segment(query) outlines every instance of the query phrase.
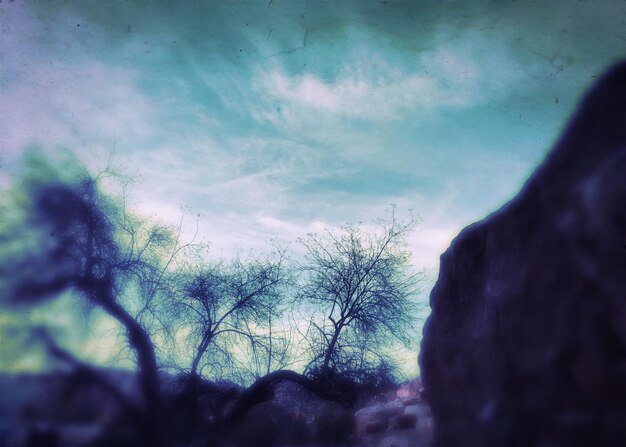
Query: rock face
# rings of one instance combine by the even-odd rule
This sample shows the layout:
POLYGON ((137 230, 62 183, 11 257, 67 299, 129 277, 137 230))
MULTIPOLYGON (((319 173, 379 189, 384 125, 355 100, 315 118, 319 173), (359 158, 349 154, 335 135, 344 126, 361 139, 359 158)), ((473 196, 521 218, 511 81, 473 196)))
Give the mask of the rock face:
POLYGON ((431 295, 432 313, 425 327, 420 360, 423 381, 434 418, 436 446, 502 447, 529 446, 626 446, 626 62, 622 62, 601 79, 582 102, 559 142, 516 197, 493 215, 464 229, 441 257, 440 275, 431 295))

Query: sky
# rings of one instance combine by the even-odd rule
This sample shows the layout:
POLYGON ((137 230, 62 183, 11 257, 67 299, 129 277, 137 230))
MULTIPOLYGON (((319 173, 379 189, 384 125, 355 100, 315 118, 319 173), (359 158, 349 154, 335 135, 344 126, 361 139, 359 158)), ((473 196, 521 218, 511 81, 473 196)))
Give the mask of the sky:
POLYGON ((7 187, 20 173, 24 154, 34 146, 53 157, 72 151, 94 172, 110 163, 134 178, 130 196, 136 212, 167 222, 177 221, 181 206, 201 214, 200 237, 211 242, 214 253, 227 256, 239 249, 268 250, 272 238, 292 242, 310 232, 383 217, 394 203, 402 216, 412 210, 422 221, 408 241, 416 270, 424 269, 431 284, 437 276, 439 256, 463 227, 484 217, 511 199, 551 147, 583 92, 602 71, 626 54, 626 1, 317 1, 60 1, 1 1, 0 13, 0 187, 7 187))

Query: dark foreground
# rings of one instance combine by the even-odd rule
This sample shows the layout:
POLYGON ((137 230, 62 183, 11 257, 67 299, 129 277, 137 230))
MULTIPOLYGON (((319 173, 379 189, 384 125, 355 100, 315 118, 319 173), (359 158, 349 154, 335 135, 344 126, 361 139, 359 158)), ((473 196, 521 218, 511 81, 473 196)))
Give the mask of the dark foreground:
MULTIPOLYGON (((430 446, 432 423, 429 407, 422 398, 421 382, 417 379, 363 400, 351 408, 321 400, 296 384, 286 383, 278 387, 272 400, 258 405, 249 412, 239 426, 226 436, 220 436, 219 442, 214 438, 212 445, 252 447, 257 446, 355 446, 381 447, 393 445, 397 447, 430 446)), ((0 375, 0 392, 3 397, 0 407, 0 447, 73 447, 128 446, 135 445, 132 427, 118 401, 105 390, 88 380, 82 381, 73 373, 0 375)), ((170 410, 164 419, 165 431, 169 433, 166 446, 211 445, 211 438, 191 439, 189 433, 181 432, 190 425, 190 420, 180 420, 188 412, 172 399, 169 403, 170 410)), ((126 371, 102 370, 103 374, 120 386, 121 391, 130 396, 135 395, 136 380, 133 373, 126 371)), ((168 390, 176 390, 177 380, 170 376, 168 390)), ((227 392, 233 384, 219 384, 220 392, 227 392)))

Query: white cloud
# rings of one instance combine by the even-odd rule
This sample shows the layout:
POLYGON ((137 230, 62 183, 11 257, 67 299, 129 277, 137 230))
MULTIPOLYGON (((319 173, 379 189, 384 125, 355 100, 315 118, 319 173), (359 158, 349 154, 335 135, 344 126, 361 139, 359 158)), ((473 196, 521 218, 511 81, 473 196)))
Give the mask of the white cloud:
POLYGON ((276 217, 262 214, 255 216, 255 220, 264 228, 276 234, 288 235, 290 240, 294 240, 307 234, 313 232, 320 232, 329 227, 327 223, 321 220, 314 220, 303 224, 299 224, 292 221, 283 220, 276 217))
MULTIPOLYGON (((490 40, 481 34, 469 31, 452 39, 444 30, 439 38, 441 45, 417 55, 418 63, 411 61, 402 66, 388 62, 382 54, 373 49, 366 51, 359 48, 340 71, 340 75, 333 81, 326 81, 316 74, 310 73, 289 77, 280 66, 258 72, 256 89, 266 100, 267 109, 265 117, 275 124, 285 121, 311 118, 308 114, 331 114, 336 116, 376 121, 399 119, 407 112, 413 110, 428 112, 438 108, 460 108, 471 107, 509 92, 519 80, 522 72, 504 42, 490 40)), ((317 115, 322 122, 324 118, 317 115)))
POLYGON ((266 74, 262 87, 269 99, 280 104, 284 109, 276 113, 284 119, 288 119, 298 112, 294 109, 299 107, 316 112, 330 113, 349 117, 375 120, 396 118, 405 110, 412 107, 421 96, 422 106, 429 106, 437 89, 436 83, 427 77, 420 75, 412 75, 396 79, 387 79, 382 83, 359 78, 345 78, 333 83, 326 83, 311 73, 291 79, 280 70, 273 70, 266 74))

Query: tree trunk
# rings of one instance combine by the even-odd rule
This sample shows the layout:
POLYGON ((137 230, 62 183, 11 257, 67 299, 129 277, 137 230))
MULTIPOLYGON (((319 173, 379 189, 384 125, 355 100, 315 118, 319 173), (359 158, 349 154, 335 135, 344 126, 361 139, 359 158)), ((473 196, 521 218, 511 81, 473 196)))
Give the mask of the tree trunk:
POLYGON ((322 374, 326 375, 326 374, 330 372, 329 364, 335 349, 336 344, 338 340, 341 329, 340 328, 336 328, 330 343, 327 348, 322 366, 322 374))
POLYGON ((154 346, 148 334, 140 324, 120 305, 110 298, 99 302, 103 309, 107 312, 125 327, 130 345, 136 353, 137 359, 139 382, 144 405, 143 423, 141 429, 142 445, 146 447, 158 447, 162 445, 161 428, 161 409, 160 384, 154 346))
POLYGON ((190 374, 194 380, 198 375, 197 370, 202 357, 206 351, 209 344, 212 338, 211 334, 207 332, 204 336, 199 346, 198 346, 196 354, 192 362, 190 374))

